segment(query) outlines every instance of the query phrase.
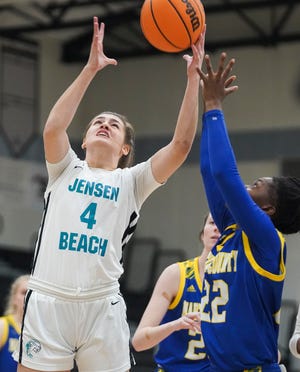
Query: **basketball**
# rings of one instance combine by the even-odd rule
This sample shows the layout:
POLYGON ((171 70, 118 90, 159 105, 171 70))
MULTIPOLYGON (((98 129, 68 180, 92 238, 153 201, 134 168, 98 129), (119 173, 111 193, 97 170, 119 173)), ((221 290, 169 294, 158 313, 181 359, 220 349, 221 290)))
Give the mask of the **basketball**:
POLYGON ((142 6, 140 14, 140 22, 142 31, 145 37, 150 44, 157 49, 165 52, 174 53, 182 51, 188 48, 197 41, 202 31, 205 24, 205 13, 203 5, 200 0, 145 0, 142 6))

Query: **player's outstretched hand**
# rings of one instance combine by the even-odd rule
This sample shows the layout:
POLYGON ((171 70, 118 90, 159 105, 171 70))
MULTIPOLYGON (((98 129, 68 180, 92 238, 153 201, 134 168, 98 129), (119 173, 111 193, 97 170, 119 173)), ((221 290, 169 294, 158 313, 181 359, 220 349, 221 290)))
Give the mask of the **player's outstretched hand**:
POLYGON ((89 60, 88 58, 87 66, 93 70, 98 71, 102 69, 108 65, 117 65, 117 61, 115 59, 109 58, 104 54, 103 47, 103 43, 105 26, 104 23, 101 23, 99 28, 98 18, 94 16, 93 21, 93 38, 90 50, 89 60))
POLYGON ((202 69, 196 68, 199 74, 201 79, 202 94, 205 106, 206 111, 213 109, 222 109, 222 102, 226 96, 234 92, 238 89, 238 85, 231 85, 236 79, 236 75, 230 75, 234 64, 236 59, 230 59, 228 63, 225 65, 226 57, 226 53, 221 53, 217 70, 214 71, 210 58, 207 54, 205 57, 205 61, 207 73, 205 74, 202 69))
POLYGON ((187 72, 188 76, 190 76, 194 74, 197 74, 197 69, 201 69, 205 54, 205 42, 206 24, 199 38, 196 43, 192 45, 193 56, 186 54, 182 57, 187 61, 187 72))

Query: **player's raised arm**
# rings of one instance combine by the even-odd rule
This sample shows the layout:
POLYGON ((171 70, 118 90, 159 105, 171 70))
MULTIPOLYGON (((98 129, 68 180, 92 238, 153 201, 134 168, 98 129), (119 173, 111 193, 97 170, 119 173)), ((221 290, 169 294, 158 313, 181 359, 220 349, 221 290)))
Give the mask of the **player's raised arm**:
POLYGON ((173 137, 170 143, 166 146, 158 151, 152 158, 152 168, 155 179, 159 182, 165 182, 178 168, 185 160, 191 148, 196 132, 198 120, 199 88, 200 78, 197 72, 197 68, 201 68, 204 56, 205 28, 196 44, 192 46, 193 56, 184 55, 184 58, 187 62, 187 84, 173 137))
POLYGON ((104 23, 99 26, 97 17, 94 17, 93 22, 93 37, 88 61, 78 76, 62 95, 58 100, 52 109, 48 117, 43 134, 45 151, 45 155, 48 162, 55 163, 61 160, 67 152, 69 147, 69 140, 66 132, 89 85, 98 72, 108 65, 117 65, 117 60, 106 57, 103 51, 104 23))

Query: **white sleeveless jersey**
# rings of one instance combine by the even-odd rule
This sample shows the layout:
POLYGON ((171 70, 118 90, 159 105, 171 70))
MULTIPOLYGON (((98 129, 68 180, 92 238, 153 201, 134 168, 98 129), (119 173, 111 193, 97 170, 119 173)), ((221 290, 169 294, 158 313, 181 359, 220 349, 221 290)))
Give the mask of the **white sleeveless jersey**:
POLYGON ((37 289, 44 293, 60 294, 71 297, 86 297, 106 291, 118 286, 118 280, 124 270, 121 263, 122 250, 134 232, 138 220, 140 207, 148 196, 160 185, 153 177, 150 159, 133 167, 109 171, 101 169, 89 168, 86 162, 79 159, 71 148, 65 158, 58 164, 47 164, 49 180, 45 195, 45 204, 43 216, 36 245, 31 278, 29 284, 29 289, 37 289))

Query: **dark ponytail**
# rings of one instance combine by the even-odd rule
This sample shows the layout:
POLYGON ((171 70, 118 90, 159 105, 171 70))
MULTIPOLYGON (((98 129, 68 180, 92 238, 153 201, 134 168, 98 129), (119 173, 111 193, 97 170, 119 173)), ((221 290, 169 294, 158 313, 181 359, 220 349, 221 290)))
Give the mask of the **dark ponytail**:
POLYGON ((300 232, 300 179, 295 177, 273 177, 273 181, 277 197, 276 198, 276 213, 271 217, 274 224, 277 229, 284 234, 291 234, 295 233, 300 232))

